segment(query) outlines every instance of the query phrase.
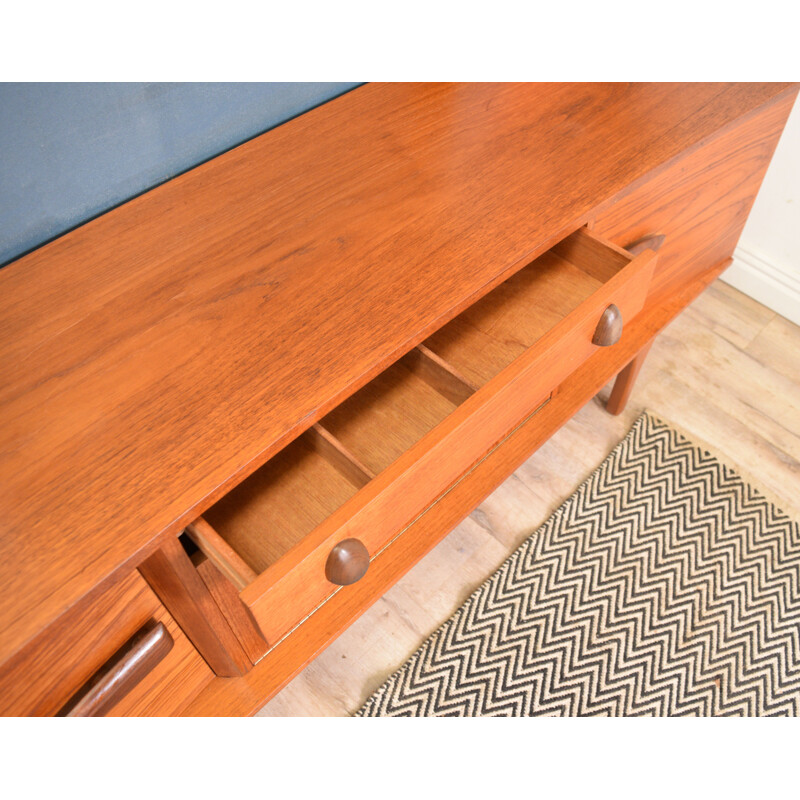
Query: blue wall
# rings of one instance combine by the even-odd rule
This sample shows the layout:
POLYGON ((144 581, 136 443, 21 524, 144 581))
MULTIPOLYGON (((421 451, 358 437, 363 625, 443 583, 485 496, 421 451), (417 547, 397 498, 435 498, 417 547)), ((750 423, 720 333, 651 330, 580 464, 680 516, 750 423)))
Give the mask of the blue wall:
POLYGON ((59 83, 0 84, 0 266, 7 262, 141 192, 241 142, 358 85, 354 83, 59 83))

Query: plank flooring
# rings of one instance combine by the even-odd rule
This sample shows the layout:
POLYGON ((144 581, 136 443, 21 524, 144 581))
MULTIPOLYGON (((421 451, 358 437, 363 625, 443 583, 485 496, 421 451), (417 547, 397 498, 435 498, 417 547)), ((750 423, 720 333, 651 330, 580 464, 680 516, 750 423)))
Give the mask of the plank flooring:
POLYGON ((625 413, 614 418, 603 410, 610 384, 508 479, 492 495, 283 690, 262 709, 260 716, 343 716, 351 713, 494 571, 513 550, 545 520, 606 457, 645 407, 649 408, 713 447, 724 460, 756 478, 788 512, 800 512, 800 328, 719 280, 664 330, 652 347, 625 413))

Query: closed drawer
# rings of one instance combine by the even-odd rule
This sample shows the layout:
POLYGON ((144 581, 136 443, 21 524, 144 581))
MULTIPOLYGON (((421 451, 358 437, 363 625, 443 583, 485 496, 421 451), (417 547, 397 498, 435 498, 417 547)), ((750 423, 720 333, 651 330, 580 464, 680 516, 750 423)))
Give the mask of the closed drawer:
POLYGON ((197 544, 241 590, 241 596, 272 646, 336 592, 345 591, 389 544, 448 492, 481 460, 538 411, 562 381, 601 346, 613 345, 624 326, 643 306, 655 259, 653 252, 634 257, 582 228, 492 291, 340 405, 209 510, 190 531, 197 544))
POLYGON ((89 602, 82 602, 67 612, 0 669, 0 714, 46 716, 71 712, 78 715, 166 715, 178 712, 214 675, 138 573, 134 572, 89 602))

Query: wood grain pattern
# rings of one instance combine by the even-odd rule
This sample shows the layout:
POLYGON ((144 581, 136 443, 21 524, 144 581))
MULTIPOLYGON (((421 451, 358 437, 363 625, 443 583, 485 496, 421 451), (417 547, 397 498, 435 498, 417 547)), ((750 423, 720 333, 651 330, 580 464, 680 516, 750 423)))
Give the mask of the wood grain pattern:
POLYGON ((655 232, 665 237, 658 251, 658 261, 652 289, 655 301, 664 300, 699 276, 708 264, 718 263, 731 256, 752 205, 777 142, 775 131, 781 130, 795 98, 790 94, 762 110, 757 116, 748 118, 698 149, 687 154, 647 181, 632 185, 619 197, 602 205, 596 212, 593 231, 623 247, 655 232))
POLYGON ((178 539, 174 538, 166 541, 163 546, 140 565, 139 571, 215 673, 220 676, 238 676, 248 671, 251 663, 229 625, 178 539))
POLYGON ((0 271, 0 513, 4 526, 0 549, 0 659, 7 658, 115 570, 135 564, 321 416, 507 276, 586 221, 593 211, 738 121, 758 117, 760 133, 742 142, 763 149, 740 174, 747 180, 768 153, 796 89, 782 85, 434 85, 364 86, 159 187, 47 245, 0 271))
POLYGON ((165 625, 160 622, 147 625, 132 638, 101 670, 78 695, 60 712, 58 716, 75 717, 92 717, 103 716, 148 675, 163 660, 173 647, 174 642, 165 625))

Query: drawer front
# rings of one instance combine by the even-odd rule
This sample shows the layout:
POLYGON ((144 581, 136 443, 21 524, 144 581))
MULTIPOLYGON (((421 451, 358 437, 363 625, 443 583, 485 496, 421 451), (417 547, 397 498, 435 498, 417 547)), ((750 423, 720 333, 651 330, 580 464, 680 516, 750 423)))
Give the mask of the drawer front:
POLYGON ((86 694, 91 682, 107 676, 129 643, 136 644, 136 636, 163 623, 167 645, 157 643, 157 651, 146 661, 134 664, 126 684, 106 682, 103 706, 97 706, 104 714, 167 714, 175 712, 193 697, 212 676, 210 670, 138 573, 133 573, 91 601, 80 603, 61 617, 42 634, 0 669, 0 713, 7 716, 48 716, 65 712, 86 694))
MULTIPOLYGON (((645 252, 618 271, 513 362, 464 401, 456 410, 377 476, 240 594, 250 608, 272 646, 336 591, 348 591, 347 585, 340 589, 326 577, 330 554, 340 542, 355 539, 363 545, 372 560, 386 547, 507 436, 536 412, 557 386, 598 349, 593 339, 606 309, 613 304, 621 311, 623 320, 629 320, 642 308, 655 261, 654 253, 645 252)), ((614 258, 620 258, 620 250, 614 249, 614 258)))
POLYGON ((106 716, 171 716, 179 713, 214 676, 213 672, 175 621, 161 605, 153 617, 153 622, 162 622, 173 642, 172 648, 165 658, 134 686, 107 712, 106 716))

